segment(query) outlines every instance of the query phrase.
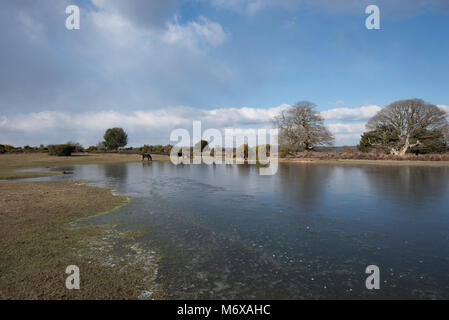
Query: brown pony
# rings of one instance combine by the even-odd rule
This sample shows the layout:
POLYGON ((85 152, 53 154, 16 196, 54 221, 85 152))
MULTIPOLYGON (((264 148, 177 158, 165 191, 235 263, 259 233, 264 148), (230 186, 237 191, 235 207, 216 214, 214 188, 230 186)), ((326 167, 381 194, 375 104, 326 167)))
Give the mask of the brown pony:
POLYGON ((152 156, 148 153, 143 153, 142 156, 142 161, 145 160, 146 157, 148 160, 148 161, 152 161, 152 156))

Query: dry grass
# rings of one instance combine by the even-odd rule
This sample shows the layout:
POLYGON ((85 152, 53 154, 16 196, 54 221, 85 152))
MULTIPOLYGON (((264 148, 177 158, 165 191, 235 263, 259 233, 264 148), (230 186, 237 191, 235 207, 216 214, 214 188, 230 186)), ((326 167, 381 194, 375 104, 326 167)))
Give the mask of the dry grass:
MULTIPOLYGON (((57 172, 16 172, 16 170, 43 167, 51 167, 68 165, 83 164, 108 163, 136 162, 141 161, 141 156, 136 154, 99 153, 92 154, 84 153, 74 154, 69 157, 64 157, 50 156, 45 153, 21 153, 17 154, 0 154, 0 180, 5 179, 30 178, 61 174, 57 172)), ((169 160, 169 156, 159 155, 154 155, 152 160, 159 161, 169 160)))
MULTIPOLYGON (((150 274, 155 271, 137 260, 135 254, 123 259, 116 259, 111 251, 105 250, 112 245, 109 240, 133 241, 135 235, 120 233, 110 226, 106 227, 95 227, 69 228, 69 223, 77 219, 104 212, 127 202, 126 197, 112 195, 109 190, 80 184, 73 182, 12 182, 2 181, 0 185, 0 299, 136 299, 142 291, 152 286, 150 274), (69 265, 76 265, 80 268, 81 280, 81 290, 66 290, 65 285, 65 268, 69 265), (113 265, 105 261, 116 261, 113 265)), ((156 288, 151 288, 157 291, 153 297, 161 297, 156 288)))

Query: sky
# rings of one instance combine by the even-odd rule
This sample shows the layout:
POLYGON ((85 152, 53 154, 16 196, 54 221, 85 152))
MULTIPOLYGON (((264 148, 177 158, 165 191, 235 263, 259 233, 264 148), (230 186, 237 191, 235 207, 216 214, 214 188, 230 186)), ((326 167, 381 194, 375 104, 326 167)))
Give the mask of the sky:
POLYGON ((0 0, 0 144, 35 145, 75 141, 87 146, 97 144, 108 127, 123 127, 128 133, 130 146, 170 143, 170 132, 176 128, 192 128, 192 121, 200 119, 204 128, 271 128, 270 119, 280 111, 302 100, 314 102, 336 139, 335 145, 356 145, 364 131, 367 120, 382 108, 399 99, 421 98, 449 112, 449 0, 208 0, 0 0), (366 7, 374 4, 380 8, 380 30, 369 30, 365 27, 366 7), (66 30, 65 23, 68 16, 65 12, 67 5, 77 5, 80 9, 80 30, 66 30))

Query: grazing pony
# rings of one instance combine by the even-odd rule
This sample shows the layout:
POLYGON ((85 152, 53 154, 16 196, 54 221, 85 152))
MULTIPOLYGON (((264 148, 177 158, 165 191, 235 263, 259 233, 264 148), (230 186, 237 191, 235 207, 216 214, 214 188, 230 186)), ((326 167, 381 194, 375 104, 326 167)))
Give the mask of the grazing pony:
POLYGON ((148 153, 143 153, 142 156, 142 161, 145 160, 146 157, 148 160, 148 161, 152 161, 152 156, 148 153))

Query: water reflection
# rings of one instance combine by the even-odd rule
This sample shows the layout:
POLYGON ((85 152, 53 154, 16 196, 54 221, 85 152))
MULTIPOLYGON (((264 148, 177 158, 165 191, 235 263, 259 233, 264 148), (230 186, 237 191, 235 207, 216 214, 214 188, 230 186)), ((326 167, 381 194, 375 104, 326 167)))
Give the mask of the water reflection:
POLYGON ((296 203, 297 206, 305 207, 308 209, 314 209, 322 197, 329 180, 333 176, 335 168, 328 166, 316 166, 307 163, 304 164, 281 165, 279 168, 279 176, 277 180, 279 188, 281 189, 284 196, 289 198, 296 203))
POLYGON ((374 188, 376 192, 391 200, 400 201, 402 205, 413 209, 424 204, 429 201, 432 202, 448 195, 449 168, 443 167, 437 169, 430 167, 417 167, 400 166, 398 167, 371 167, 363 171, 368 182, 374 188))
POLYGON ((168 162, 155 162, 149 163, 115 164, 76 166, 70 168, 74 171, 74 177, 52 177, 47 179, 88 179, 99 185, 107 185, 138 199, 120 211, 92 219, 91 223, 104 223, 114 219, 130 227, 138 226, 146 232, 141 241, 162 251, 164 256, 161 266, 159 279, 174 298, 374 298, 449 298, 449 281, 447 272, 449 265, 449 188, 449 167, 369 166, 346 166, 299 163, 281 164, 276 176, 260 176, 257 166, 245 165, 183 165, 175 166, 168 162), (382 272, 382 290, 376 292, 366 291, 364 269, 369 264, 378 264, 382 272))

